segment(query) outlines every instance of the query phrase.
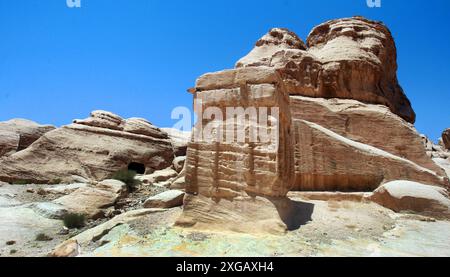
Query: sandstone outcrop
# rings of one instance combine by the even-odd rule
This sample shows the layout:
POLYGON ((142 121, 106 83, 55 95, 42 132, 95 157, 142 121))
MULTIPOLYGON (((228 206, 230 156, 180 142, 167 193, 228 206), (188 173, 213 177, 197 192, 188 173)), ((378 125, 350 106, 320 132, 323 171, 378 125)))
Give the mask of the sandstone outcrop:
POLYGON ((396 181, 385 184, 377 189, 370 198, 373 201, 396 212, 411 212, 420 213, 424 215, 440 218, 450 218, 450 200, 446 189, 439 187, 424 185, 419 183, 406 181, 396 181))
POLYGON ((74 123, 48 132, 26 149, 3 159, 0 163, 0 180, 11 182, 18 180, 25 180, 30 183, 48 183, 64 181, 68 182, 77 181, 80 177, 90 180, 103 180, 110 177, 117 171, 128 168, 144 173, 148 173, 171 166, 174 155, 172 144, 167 134, 143 119, 133 118, 125 120, 118 116, 109 112, 101 111, 94 111, 88 119, 82 120, 75 120, 74 123))
POLYGON ((16 152, 24 149, 31 145, 33 142, 37 140, 46 133, 54 129, 54 126, 46 125, 41 125, 29 120, 21 119, 13 119, 5 122, 0 122, 0 157, 3 156, 10 155, 16 152))
POLYGON ((410 180, 432 185, 445 186, 449 184, 445 172, 428 157, 421 138, 414 128, 415 114, 397 80, 396 47, 390 32, 383 24, 358 17, 328 21, 312 30, 305 45, 293 32, 276 27, 260 39, 250 53, 236 63, 235 69, 206 74, 198 78, 194 88, 189 90, 194 96, 194 106, 199 118, 188 146, 185 173, 186 194, 183 214, 177 224, 211 229, 230 228, 234 230, 263 229, 277 232, 284 228, 288 229, 295 217, 295 205, 286 198, 287 192, 294 190, 330 191, 372 191, 384 183, 395 180, 410 180), (229 134, 233 139, 238 130, 243 130, 245 140, 227 140, 229 134), (241 108, 244 113, 235 117, 227 114, 230 108, 241 108), (253 115, 251 109, 261 110, 270 109, 268 118, 263 114, 253 115), (262 141, 261 134, 267 134, 276 140, 262 141), (264 211, 264 215, 258 215, 257 210, 264 211), (254 140, 255 129, 258 134, 254 140))
POLYGON ((421 166, 436 172, 440 170, 431 160, 424 150, 422 139, 412 124, 409 123, 392 113, 386 106, 380 105, 366 104, 355 100, 347 99, 328 99, 297 96, 290 96, 290 108, 293 119, 300 119, 315 123, 351 140, 372 146, 380 149, 402 158, 408 159, 421 166))
POLYGON ((293 33, 285 29, 275 28, 257 42, 254 49, 237 63, 235 67, 259 67, 263 66, 275 68, 283 80, 284 85, 288 94, 313 97, 354 99, 365 103, 382 104, 390 108, 392 112, 412 123, 415 121, 415 114, 408 99, 399 85, 397 79, 396 47, 390 31, 382 23, 368 20, 361 17, 354 17, 325 22, 312 30, 307 39, 307 46, 293 33))
POLYGON ((441 185, 445 184, 444 177, 438 175, 433 171, 418 165, 413 162, 372 146, 354 141, 339 135, 324 127, 314 123, 302 120, 294 120, 295 136, 297 140, 295 145, 296 177, 294 189, 306 191, 372 191, 385 182, 402 179, 414 180, 428 184, 436 184, 441 185))
POLYGON ((445 149, 450 150, 450 129, 447 129, 443 132, 442 137, 442 141, 445 148, 445 149))

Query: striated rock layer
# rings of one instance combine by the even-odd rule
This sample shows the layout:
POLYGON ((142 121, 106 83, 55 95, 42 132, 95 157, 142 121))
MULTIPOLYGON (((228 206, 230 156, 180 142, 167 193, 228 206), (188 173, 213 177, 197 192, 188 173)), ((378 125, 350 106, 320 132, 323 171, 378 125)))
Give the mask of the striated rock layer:
POLYGON ((421 137, 414 128, 415 113, 397 81, 396 47, 390 32, 383 24, 358 17, 327 21, 312 30, 305 45, 293 32, 276 27, 259 40, 252 51, 236 63, 235 69, 206 74, 198 78, 195 88, 188 90, 193 93, 199 118, 192 140, 188 145, 185 173, 186 194, 183 214, 176 224, 207 229, 227 229, 237 231, 266 230, 272 233, 293 228, 296 214, 302 213, 301 208, 294 212, 301 205, 285 198, 289 190, 336 191, 372 191, 384 183, 395 180, 409 180, 432 185, 445 186, 449 184, 444 171, 427 156, 421 137), (244 115, 250 121, 223 121, 218 112, 229 118, 228 109, 238 107, 245 109, 278 108, 278 117, 270 113, 269 123, 263 124, 263 115, 253 116, 250 111, 244 115), (251 140, 253 129, 272 132, 279 140, 266 142, 251 140), (245 141, 228 141, 219 139, 239 130, 245 131, 245 141), (206 139, 201 135, 206 132, 212 135, 206 139))
POLYGON ((73 181, 82 178, 95 180, 104 180, 121 169, 125 169, 132 164, 139 165, 147 172, 166 168, 170 166, 174 157, 172 144, 166 133, 160 130, 144 119, 134 118, 125 120, 114 114, 103 111, 94 111, 89 118, 82 120, 75 120, 73 124, 62 127, 47 133, 26 149, 4 159, 0 164, 0 180, 11 182, 22 180, 37 183, 45 183, 61 181, 73 181))
POLYGON ((41 136, 55 128, 54 126, 46 125, 41 125, 29 120, 21 119, 14 119, 4 122, 0 122, 0 157, 10 155, 22 150, 26 148, 31 145, 34 141, 38 140, 41 136))

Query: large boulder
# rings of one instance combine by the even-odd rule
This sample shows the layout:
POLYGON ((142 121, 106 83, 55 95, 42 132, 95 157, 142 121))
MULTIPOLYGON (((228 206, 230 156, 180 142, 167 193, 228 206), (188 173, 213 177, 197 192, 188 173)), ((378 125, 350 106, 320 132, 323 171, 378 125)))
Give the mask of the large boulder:
POLYGON ((79 188, 70 194, 54 200, 53 203, 61 205, 71 213, 83 214, 89 218, 97 219, 103 217, 105 214, 105 209, 114 206, 118 200, 126 196, 127 190, 126 186, 123 182, 115 180, 106 180, 97 184, 79 188))
POLYGON ((46 183, 60 181, 70 182, 79 180, 79 177, 92 180, 103 180, 110 177, 117 171, 131 167, 148 173, 171 166, 174 155, 171 142, 167 134, 143 119, 133 118, 126 120, 109 112, 101 111, 94 111, 88 119, 82 120, 75 120, 73 124, 67 125, 47 133, 29 147, 4 159, 0 164, 0 180, 11 182, 18 180, 23 180, 36 183, 46 183))
POLYGON ((46 133, 54 129, 54 126, 46 125, 41 125, 32 121, 27 120, 23 119, 13 119, 5 122, 0 122, 0 157, 13 154, 18 151, 20 151, 28 147, 46 133))
POLYGON ((446 189, 440 187, 425 185, 420 183, 407 181, 394 181, 383 185, 377 189, 369 199, 396 212, 413 212, 435 217, 440 218, 450 218, 450 200, 446 189))

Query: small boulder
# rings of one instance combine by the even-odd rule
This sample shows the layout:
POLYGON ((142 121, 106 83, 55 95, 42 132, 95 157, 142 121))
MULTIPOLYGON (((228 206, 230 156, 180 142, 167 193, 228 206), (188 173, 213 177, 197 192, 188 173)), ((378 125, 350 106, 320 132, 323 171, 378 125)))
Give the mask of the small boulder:
POLYGON ((138 177, 144 184, 154 184, 162 182, 165 182, 177 176, 178 174, 174 169, 170 168, 166 168, 166 169, 156 171, 150 175, 146 175, 138 177))
POLYGON ((186 160, 186 156, 179 156, 181 157, 176 157, 173 162, 173 167, 177 173, 180 173, 182 170, 184 166, 186 160))
POLYGON ((410 212, 417 213, 438 218, 450 218, 450 201, 446 189, 439 187, 427 185, 409 181, 393 181, 383 185, 373 192, 369 199, 379 204, 396 212, 410 212))
POLYGON ((56 248, 53 252, 48 255, 51 257, 75 257, 79 255, 81 251, 80 246, 76 240, 68 240, 56 248))
POLYGON ((181 191, 177 190, 170 190, 165 192, 164 192, 155 196, 153 196, 149 198, 145 201, 144 206, 146 208, 171 208, 181 206, 183 205, 183 200, 185 193, 181 191))

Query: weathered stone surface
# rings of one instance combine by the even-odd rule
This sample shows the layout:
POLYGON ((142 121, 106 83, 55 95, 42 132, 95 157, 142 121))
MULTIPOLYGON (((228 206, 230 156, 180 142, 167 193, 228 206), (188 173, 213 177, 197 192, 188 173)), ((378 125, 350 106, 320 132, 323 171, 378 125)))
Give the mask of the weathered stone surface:
POLYGON ((426 154, 421 137, 412 124, 409 123, 392 113, 387 107, 380 105, 365 104, 356 100, 342 99, 332 99, 314 98, 298 96, 290 96, 290 106, 292 117, 296 119, 301 119, 313 122, 351 140, 373 146, 397 156, 413 161, 419 165, 439 173, 440 169, 436 166, 426 154))
MULTIPOLYGON (((17 246, 15 247, 21 247, 25 245, 29 242, 34 242, 37 235, 41 233, 50 234, 55 234, 64 226, 61 220, 48 219, 41 216, 31 209, 23 206, 0 207, 0 252, 4 257, 6 253, 5 243, 8 241, 15 241, 17 246)), ((27 250, 18 248, 18 250, 26 251, 27 250)))
POLYGON ((77 257, 77 256, 81 254, 81 249, 80 245, 77 240, 73 239, 71 239, 58 246, 56 249, 49 254, 50 257, 59 258, 77 257))
POLYGON ((186 178, 186 172, 187 162, 185 162, 183 167, 177 177, 172 180, 169 188, 172 189, 178 190, 182 190, 184 191, 186 187, 186 181, 185 176, 186 178))
POLYGON ((191 136, 191 132, 186 131, 182 131, 172 128, 161 128, 162 131, 166 132, 171 140, 174 150, 175 156, 185 156, 186 154, 187 149, 187 145, 190 140, 191 136))
POLYGON ((147 184, 154 184, 167 181, 171 179, 176 177, 178 174, 174 169, 170 168, 166 168, 166 169, 155 171, 154 173, 147 175, 139 176, 135 178, 139 179, 142 183, 147 184))
POLYGON ((50 183, 56 180, 71 182, 79 176, 86 179, 103 180, 110 177, 116 172, 122 169, 126 169, 130 163, 138 163, 143 165, 147 171, 151 172, 171 166, 174 155, 171 143, 166 134, 142 119, 133 119, 123 120, 118 116, 108 112, 96 111, 91 114, 91 117, 85 120, 75 120, 73 124, 59 128, 47 133, 30 147, 6 158, 0 164, 0 180, 8 181, 23 180, 38 183, 50 183))
POLYGON ((20 135, 15 132, 4 130, 0 130, 0 157, 3 156, 9 155, 14 153, 17 152, 19 145, 20 139, 20 135))
POLYGON ((180 173, 184 167, 185 162, 186 160, 186 156, 179 156, 181 157, 176 157, 173 162, 173 168, 174 168, 176 172, 180 173))
POLYGON ((392 154, 378 148, 351 140, 314 123, 302 120, 294 120, 296 142, 295 147, 296 174, 295 189, 299 190, 342 191, 370 191, 376 189, 381 183, 401 179, 423 182, 428 184, 443 185, 447 184, 446 180, 432 171, 404 158, 392 154))
POLYGON ((450 150, 450 129, 446 129, 443 133, 442 136, 442 140, 444 147, 448 150, 450 150))
POLYGON ((41 137, 41 136, 55 128, 54 126, 46 125, 41 125, 29 120, 21 119, 13 119, 5 122, 0 122, 0 156, 10 155, 18 151, 20 151, 26 148, 41 137))
POLYGON ((185 194, 183 191, 175 190, 171 190, 167 191, 151 197, 147 199, 144 203, 144 207, 147 208, 171 208, 181 206, 183 205, 183 199, 185 194))
POLYGON ((105 180, 95 185, 91 185, 77 189, 77 190, 70 194, 57 199, 52 202, 64 206, 69 212, 74 213, 83 214, 90 218, 99 218, 104 216, 104 210, 113 206, 118 200, 126 195, 127 191, 126 186, 123 182, 115 180, 105 180))
POLYGON ((190 227, 196 229, 221 231, 226 230, 235 232, 252 233, 259 233, 282 234, 289 230, 296 230, 300 225, 300 219, 305 211, 299 203, 290 200, 284 197, 276 197, 244 196, 236 197, 231 201, 227 199, 215 200, 201 195, 197 196, 187 194, 185 198, 184 210, 182 215, 178 220, 176 225, 184 227, 190 227))
POLYGON ((53 219, 63 219, 64 216, 68 213, 67 209, 63 206, 62 205, 50 202, 42 202, 40 203, 32 203, 30 206, 31 210, 32 209, 38 214, 46 218, 53 219))
MULTIPOLYGON (((347 139, 372 146, 398 157, 415 163, 421 167, 434 171, 436 175, 445 176, 444 172, 427 155, 422 143, 422 139, 413 126, 394 114, 386 106, 366 104, 353 100, 311 98, 307 97, 291 96, 291 113, 294 119, 303 119, 317 124, 347 139)), ((400 173, 403 165, 398 164, 399 168, 394 170, 391 165, 383 164, 378 160, 378 167, 367 166, 360 160, 351 161, 346 152, 337 145, 327 146, 331 141, 321 141, 313 134, 309 137, 304 136, 306 131, 302 129, 296 132, 296 155, 297 177, 295 190, 335 190, 344 189, 351 190, 370 190, 377 187, 381 180, 394 180, 404 178, 394 172, 400 173), (347 180, 342 182, 346 183, 349 187, 341 185, 340 178, 347 180), (373 184, 364 187, 368 182, 373 184), (334 183, 335 187, 328 187, 334 183), (352 183, 359 187, 353 187, 352 183)), ((359 150, 353 155, 364 156, 359 150)), ((435 182, 431 184, 442 184, 442 182, 435 182)))
POLYGON ((434 159, 450 159, 450 151, 447 151, 443 145, 443 144, 442 140, 440 140, 438 145, 434 144, 429 138, 424 135, 421 135, 423 145, 424 145, 428 157, 434 159))
POLYGON ((446 189, 438 187, 425 185, 419 183, 406 181, 393 181, 382 186, 376 190, 370 198, 373 201, 396 212, 415 212, 430 216, 441 218, 450 218, 450 200, 446 189))
POLYGON ((445 159, 441 158, 433 158, 433 161, 440 167, 444 170, 448 178, 450 178, 450 160, 449 158, 445 159))
POLYGON ((67 195, 81 188, 87 187, 89 185, 85 183, 73 183, 75 184, 61 185, 57 185, 50 187, 46 188, 42 188, 41 190, 43 194, 50 194, 63 195, 67 195))
MULTIPOLYGON (((368 20, 360 17, 354 17, 328 21, 318 26, 313 29, 307 39, 307 48, 296 35, 287 30, 276 28, 271 30, 262 39, 258 41, 254 49, 237 63, 235 67, 274 67, 283 80, 285 88, 289 94, 313 97, 354 99, 363 102, 386 105, 396 114, 408 121, 414 123, 415 115, 410 103, 398 83, 396 75, 397 68, 395 43, 389 30, 382 23, 368 20)), ((204 84, 203 81, 196 84, 204 84)))

